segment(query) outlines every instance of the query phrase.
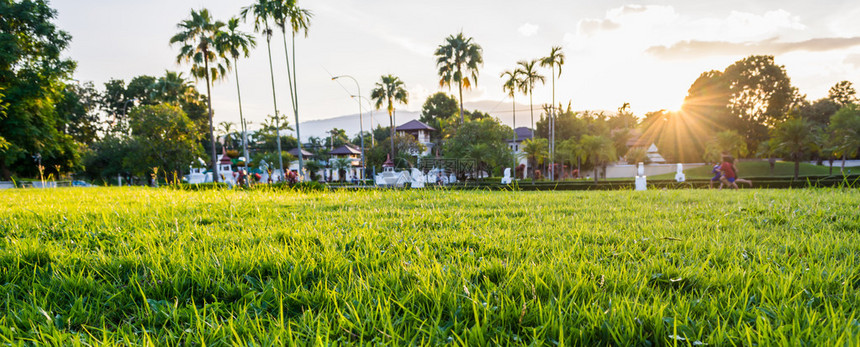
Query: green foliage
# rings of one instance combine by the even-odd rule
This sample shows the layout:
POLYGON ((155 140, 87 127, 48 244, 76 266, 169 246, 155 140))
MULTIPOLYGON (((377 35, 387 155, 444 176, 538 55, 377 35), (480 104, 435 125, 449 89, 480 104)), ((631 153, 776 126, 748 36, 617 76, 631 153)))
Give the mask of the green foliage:
POLYGON ((294 192, 269 190, 214 190, 191 192, 170 189, 92 188, 84 189, 4 191, 0 204, 0 280, 5 298, 0 320, 0 339, 12 345, 22 341, 36 345, 195 345, 383 344, 388 345, 675 345, 855 345, 858 293, 857 262, 860 195, 853 189, 816 189, 725 191, 684 190, 553 192, 524 193, 473 191, 294 192))
POLYGON ((483 63, 483 51, 481 46, 474 42, 472 37, 465 37, 462 31, 456 35, 451 35, 446 38, 444 44, 438 46, 434 54, 436 58, 436 64, 440 78, 440 87, 448 86, 450 88, 453 84, 457 84, 459 93, 460 111, 460 123, 465 122, 465 116, 462 93, 463 89, 470 89, 477 84, 479 72, 479 68, 483 63))
POLYGON ((856 94, 856 90, 854 89, 853 84, 849 81, 841 81, 829 89, 828 94, 828 98, 843 107, 850 105, 856 105, 858 101, 856 94))
POLYGON ((849 105, 842 108, 831 117, 830 124, 828 129, 831 137, 833 148, 833 154, 843 159, 843 169, 844 163, 846 157, 856 156, 860 147, 860 107, 853 105, 849 105))
POLYGON ((31 175, 37 172, 32 157, 38 154, 42 156, 42 164, 49 167, 59 165, 66 170, 77 169, 80 164, 80 145, 75 142, 73 136, 63 133, 66 127, 65 118, 56 111, 56 102, 63 99, 65 81, 70 77, 76 66, 75 62, 63 58, 62 54, 71 41, 71 37, 65 32, 56 28, 53 21, 57 13, 43 0, 13 2, 0 0, 0 82, 0 91, 4 95, 0 100, 0 159, 0 178, 7 179, 13 174, 31 175))
POLYGON ((794 178, 797 179, 799 174, 799 163, 805 156, 815 151, 817 147, 816 138, 818 129, 813 127, 812 123, 802 118, 792 118, 781 123, 772 129, 772 135, 773 147, 777 152, 789 158, 795 162, 795 171, 794 178))
POLYGON ((485 118, 474 120, 469 120, 459 126, 455 134, 445 141, 443 153, 446 158, 471 158, 477 161, 479 168, 492 175, 499 168, 509 167, 513 161, 513 157, 507 142, 512 136, 513 130, 502 124, 495 118, 485 118))
POLYGON ((420 121, 438 130, 430 133, 431 141, 435 142, 441 138, 443 120, 448 120, 458 114, 458 105, 456 99, 443 92, 437 92, 427 98, 423 105, 419 121, 420 121))
MULTIPOLYGON (((597 173, 596 168, 601 167, 605 170, 605 166, 607 163, 616 159, 617 155, 615 148, 611 139, 600 135, 584 135, 580 141, 580 145, 583 161, 591 161, 597 173)), ((598 182, 599 174, 594 174, 594 181, 598 182)))
POLYGON ((178 106, 167 104, 136 107, 130 114, 130 123, 132 134, 130 145, 132 152, 124 155, 131 171, 139 176, 146 175, 155 167, 160 168, 163 172, 178 173, 186 172, 189 164, 202 154, 198 141, 202 136, 197 132, 194 124, 178 106))

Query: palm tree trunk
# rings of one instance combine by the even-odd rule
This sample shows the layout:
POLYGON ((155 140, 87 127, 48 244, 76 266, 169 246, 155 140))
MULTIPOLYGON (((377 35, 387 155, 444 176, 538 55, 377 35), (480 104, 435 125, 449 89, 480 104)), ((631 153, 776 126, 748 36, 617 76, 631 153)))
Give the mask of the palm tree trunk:
POLYGON ((292 92, 291 96, 293 101, 293 106, 294 112, 296 137, 299 151, 298 159, 299 163, 298 171, 300 179, 304 171, 304 161, 302 151, 302 145, 300 133, 298 106, 297 83, 297 77, 295 57, 296 56, 295 41, 295 32, 292 32, 292 38, 293 54, 292 59, 293 61, 292 66, 293 70, 292 79, 292 92))
POLYGON ((834 157, 831 155, 828 160, 829 164, 829 176, 832 176, 834 157))
MULTIPOLYGON (((394 124, 394 118, 393 111, 389 111, 390 121, 390 134, 391 150, 390 148, 391 154, 391 159, 393 163, 395 159, 395 144, 394 139, 395 135, 394 124)), ((390 101, 388 105, 391 105, 390 101)))
POLYGON ((276 138, 277 154, 279 165, 282 175, 284 174, 283 165, 283 160, 282 155, 280 130, 278 110, 274 76, 273 71, 273 67, 270 42, 271 38, 268 32, 268 26, 267 28, 267 47, 269 60, 273 99, 275 115, 276 138))
POLYGON ((248 166, 249 158, 247 148, 247 133, 246 124, 243 115, 243 110, 242 106, 240 86, 239 82, 238 65, 238 57, 234 55, 234 63, 237 88, 240 118, 242 133, 242 142, 244 161, 244 169, 247 170, 248 166))
POLYGON ((800 156, 796 154, 795 155, 794 175, 794 179, 797 180, 799 176, 799 170, 800 156))
POLYGON ((554 71, 555 63, 552 63, 552 102, 550 110, 550 134, 549 138, 550 147, 549 149, 551 170, 550 171, 550 180, 554 182, 555 176, 555 161, 554 163, 555 145, 554 141, 555 139, 555 112, 554 108, 555 100, 555 75, 554 71))
MULTIPOLYGON (((514 145, 517 149, 519 145, 518 140, 518 136, 516 132, 516 106, 515 99, 516 89, 514 84, 514 90, 512 94, 512 99, 513 107, 512 105, 513 125, 513 133, 514 145)), ((513 165, 512 169, 514 172, 514 176, 516 176, 517 159, 516 150, 514 150, 513 161, 513 165)))
POLYGON ((844 153, 843 152, 841 165, 840 172, 841 173, 844 175, 844 174, 846 159, 846 154, 844 153))
POLYGON ((464 111, 463 100, 462 85, 462 81, 458 81, 458 85, 460 106, 460 114, 461 124, 465 123, 464 122, 464 111))
POLYGON ((212 151, 212 156, 213 182, 219 182, 218 163, 215 142, 213 122, 212 100, 211 96, 210 79, 208 64, 208 51, 204 50, 204 60, 206 83, 208 108, 209 128, 212 151))
POLYGON ((530 87, 529 93, 530 99, 530 108, 531 126, 533 134, 533 138, 536 138, 536 132, 533 114, 533 92, 530 87))

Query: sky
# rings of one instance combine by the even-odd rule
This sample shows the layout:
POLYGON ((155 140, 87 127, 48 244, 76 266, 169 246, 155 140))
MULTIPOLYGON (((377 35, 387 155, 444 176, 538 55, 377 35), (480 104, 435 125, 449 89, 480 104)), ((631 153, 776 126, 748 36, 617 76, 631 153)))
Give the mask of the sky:
MULTIPOLYGON (((637 115, 663 109, 678 110, 690 85, 703 71, 724 69, 730 64, 752 54, 773 54, 777 64, 784 65, 795 86, 812 101, 825 96, 829 88, 843 79, 860 84, 860 8, 860 1, 778 1, 774 0, 672 1, 629 2, 621 1, 579 1, 445 0, 423 1, 362 0, 302 0, 299 5, 314 12, 307 38, 300 36, 296 42, 300 122, 358 113, 358 104, 348 96, 357 93, 356 84, 348 79, 331 80, 332 75, 354 76, 365 98, 382 75, 393 74, 403 79, 409 92, 409 104, 396 107, 417 112, 429 94, 450 89, 440 87, 433 53, 446 37, 461 31, 483 47, 484 61, 476 87, 463 93, 465 101, 500 105, 483 111, 496 114, 510 112, 510 100, 502 89, 501 72, 515 68, 517 61, 535 59, 548 55, 552 46, 561 46, 567 58, 556 83, 556 100, 577 110, 613 110, 628 102, 637 115)), ((59 12, 55 23, 74 37, 66 55, 79 63, 74 79, 93 82, 100 88, 111 78, 128 80, 139 75, 162 76, 165 70, 188 72, 189 66, 175 63, 179 47, 169 45, 169 40, 177 31, 176 24, 189 17, 191 9, 208 8, 215 19, 227 21, 252 0, 52 0, 51 5, 59 12)), ((261 34, 256 34, 258 46, 238 63, 245 116, 255 124, 274 112, 266 43, 261 34)), ((228 79, 215 83, 212 90, 215 122, 226 121, 239 122, 236 83, 231 73, 228 79)), ((279 33, 272 38, 272 54, 278 107, 294 124, 289 99, 283 39, 279 33)), ((533 99, 535 105, 552 102, 551 73, 546 69, 546 85, 536 86, 533 99)), ((517 111, 528 109, 528 96, 516 95, 517 111)), ((254 31, 250 19, 242 29, 254 31)), ((205 83, 200 81, 197 87, 205 93, 205 83)))

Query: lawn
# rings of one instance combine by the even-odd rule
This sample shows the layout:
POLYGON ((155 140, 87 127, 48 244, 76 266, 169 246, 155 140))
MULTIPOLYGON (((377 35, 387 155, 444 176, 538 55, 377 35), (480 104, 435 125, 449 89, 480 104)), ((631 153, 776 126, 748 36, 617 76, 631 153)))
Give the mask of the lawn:
MULTIPOLYGON (((773 174, 771 175, 769 163, 766 161, 740 161, 736 163, 739 178, 740 177, 773 177, 792 178, 794 175, 794 162, 777 161, 775 165, 773 174)), ((825 166, 820 166, 807 163, 800 163, 800 176, 826 176, 830 174, 830 169, 825 161, 825 166)), ((709 179, 715 175, 712 172, 713 164, 684 170, 687 179, 709 179)), ((656 175, 648 178, 657 179, 674 179, 675 173, 670 174, 656 175)), ((833 175, 840 175, 840 168, 834 162, 833 175)))
POLYGON ((0 290, 4 312, 0 313, 0 344, 37 344, 272 345, 341 343, 490 345, 494 344, 585 345, 859 345, 860 337, 860 195, 856 189, 587 191, 565 192, 403 191, 322 192, 212 191, 193 192, 139 188, 69 188, 48 190, 21 189, 0 191, 0 290))

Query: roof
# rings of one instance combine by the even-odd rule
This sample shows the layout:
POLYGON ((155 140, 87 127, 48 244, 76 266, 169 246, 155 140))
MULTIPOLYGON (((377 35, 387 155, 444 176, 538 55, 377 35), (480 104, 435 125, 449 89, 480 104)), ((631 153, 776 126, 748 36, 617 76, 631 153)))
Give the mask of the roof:
POLYGON ((227 157, 226 153, 222 155, 219 162, 220 165, 230 165, 232 164, 232 160, 228 155, 227 157))
POLYGON ((520 127, 515 129, 516 137, 517 142, 521 142, 527 139, 533 138, 533 131, 530 129, 526 127, 520 127))
POLYGON ((388 153, 386 161, 383 163, 383 167, 394 167, 394 164, 390 157, 390 153, 389 155, 388 153))
MULTIPOLYGON (((294 156, 294 157, 298 157, 299 153, 299 148, 297 147, 288 151, 288 153, 294 156)), ((302 156, 305 157, 310 157, 314 156, 314 154, 306 150, 302 149, 301 150, 302 156)))
POLYGON ((435 131, 436 129, 420 121, 416 120, 412 120, 395 128, 396 131, 411 131, 424 130, 435 131))
POLYGON ((354 147, 348 145, 344 145, 335 149, 330 152, 329 153, 329 154, 334 155, 356 155, 361 154, 360 150, 354 147))

